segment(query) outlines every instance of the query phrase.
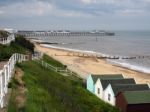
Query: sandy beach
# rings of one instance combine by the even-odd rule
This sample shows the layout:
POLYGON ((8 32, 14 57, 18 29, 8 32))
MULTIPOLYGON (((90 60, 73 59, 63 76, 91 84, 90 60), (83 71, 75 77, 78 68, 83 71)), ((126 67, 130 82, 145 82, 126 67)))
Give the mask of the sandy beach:
POLYGON ((48 48, 38 45, 40 44, 35 44, 37 50, 41 51, 41 52, 45 53, 50 56, 59 61, 68 66, 68 68, 73 70, 75 72, 79 74, 80 76, 81 77, 85 79, 88 77, 88 74, 113 74, 124 74, 122 75, 126 78, 134 78, 137 83, 139 84, 146 83, 150 84, 150 74, 143 73, 136 71, 125 68, 118 66, 113 65, 109 63, 104 59, 88 58, 81 57, 75 56, 68 56, 66 55, 70 52, 69 51, 57 49, 52 48, 48 48))

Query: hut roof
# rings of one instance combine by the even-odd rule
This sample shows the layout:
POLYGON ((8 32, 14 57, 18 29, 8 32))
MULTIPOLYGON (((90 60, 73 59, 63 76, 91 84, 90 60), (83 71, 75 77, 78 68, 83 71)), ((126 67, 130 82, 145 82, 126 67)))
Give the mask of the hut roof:
POLYGON ((107 79, 123 79, 123 78, 122 74, 93 74, 90 76, 92 76, 94 83, 95 84, 99 77, 100 80, 107 79))
POLYGON ((125 91, 127 92, 123 92, 123 94, 125 98, 129 105, 130 104, 144 104, 142 103, 146 104, 144 103, 150 103, 150 91, 125 91))
POLYGON ((101 83, 104 90, 109 84, 136 84, 135 80, 132 78, 128 78, 130 79, 111 79, 101 80, 101 83))
POLYGON ((139 91, 150 90, 149 86, 146 84, 122 84, 116 85, 118 84, 112 85, 114 84, 111 85, 115 95, 116 95, 120 92, 129 91, 139 91))

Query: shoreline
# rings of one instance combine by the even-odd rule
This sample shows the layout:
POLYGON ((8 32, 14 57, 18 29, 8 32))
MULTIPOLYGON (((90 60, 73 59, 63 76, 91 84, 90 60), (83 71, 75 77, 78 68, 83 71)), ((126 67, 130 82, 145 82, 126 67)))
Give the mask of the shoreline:
MULTIPOLYGON (((92 51, 79 50, 75 49, 66 48, 62 47, 57 47, 52 45, 44 44, 43 44, 37 43, 41 45, 40 46, 54 49, 59 50, 60 50, 64 51, 69 52, 67 56, 69 56, 71 52, 71 55, 76 56, 87 58, 94 57, 98 59, 104 59, 109 63, 115 66, 118 66, 129 69, 143 73, 150 74, 150 72, 149 68, 140 66, 134 65, 127 63, 123 62, 125 63, 118 62, 115 60, 119 60, 119 57, 115 56, 113 56, 105 54, 92 51)), ((132 57, 129 58, 128 56, 128 59, 136 59, 132 57)), ((122 60, 127 59, 127 57, 125 58, 122 57, 122 60)))
POLYGON ((88 75, 88 74, 92 73, 93 74, 124 74, 122 75, 126 78, 135 78, 136 82, 140 84, 143 83, 149 83, 150 85, 150 74, 146 73, 143 73, 139 71, 133 70, 132 69, 109 63, 108 62, 106 59, 98 59, 90 57, 88 58, 76 56, 68 56, 67 54, 71 52, 71 53, 75 51, 68 50, 66 49, 50 48, 51 47, 42 46, 39 44, 37 44, 34 42, 36 49, 40 51, 41 52, 45 53, 50 56, 64 64, 68 66, 68 68, 79 74, 83 79, 86 79, 88 75))

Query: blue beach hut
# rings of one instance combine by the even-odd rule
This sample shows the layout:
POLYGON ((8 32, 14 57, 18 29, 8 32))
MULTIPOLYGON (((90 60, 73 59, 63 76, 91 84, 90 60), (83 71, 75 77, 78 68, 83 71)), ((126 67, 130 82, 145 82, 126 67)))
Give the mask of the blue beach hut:
POLYGON ((124 77, 120 74, 89 74, 88 78, 87 79, 87 90, 88 90, 94 94, 95 94, 95 84, 99 78, 101 80, 102 79, 109 79, 118 78, 122 78, 124 77))

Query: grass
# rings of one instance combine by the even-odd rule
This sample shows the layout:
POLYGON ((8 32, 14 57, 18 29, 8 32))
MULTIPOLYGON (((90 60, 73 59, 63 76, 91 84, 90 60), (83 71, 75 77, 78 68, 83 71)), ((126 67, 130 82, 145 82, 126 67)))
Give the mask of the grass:
POLYGON ((12 54, 17 53, 21 53, 25 54, 27 50, 24 48, 18 45, 13 42, 8 46, 6 45, 1 45, 0 43, 0 61, 3 60, 9 59, 12 55, 12 54))
MULTIPOLYGON (((59 112, 118 112, 118 110, 114 107, 110 106, 110 105, 105 103, 89 92, 83 87, 81 82, 82 81, 77 78, 71 81, 69 77, 65 77, 51 70, 42 67, 41 65, 34 61, 29 61, 31 62, 25 62, 19 65, 20 68, 24 71, 24 75, 23 79, 25 83, 28 90, 27 94, 27 98, 25 106, 22 110, 23 111, 19 111, 19 109, 16 109, 13 101, 14 97, 12 94, 12 96, 9 103, 8 112, 59 112)), ((13 88, 14 93, 15 92, 15 88, 13 88)))
POLYGON ((49 55, 44 54, 43 57, 43 61, 44 61, 50 64, 55 67, 63 67, 61 68, 66 67, 64 65, 51 57, 47 56, 49 55))
POLYGON ((27 40, 22 36, 20 36, 18 35, 15 39, 15 41, 13 41, 9 44, 11 45, 1 45, 0 43, 0 61, 9 59, 12 55, 12 54, 16 53, 20 53, 24 54, 28 52, 33 52, 34 50, 34 46, 31 42, 27 40))

